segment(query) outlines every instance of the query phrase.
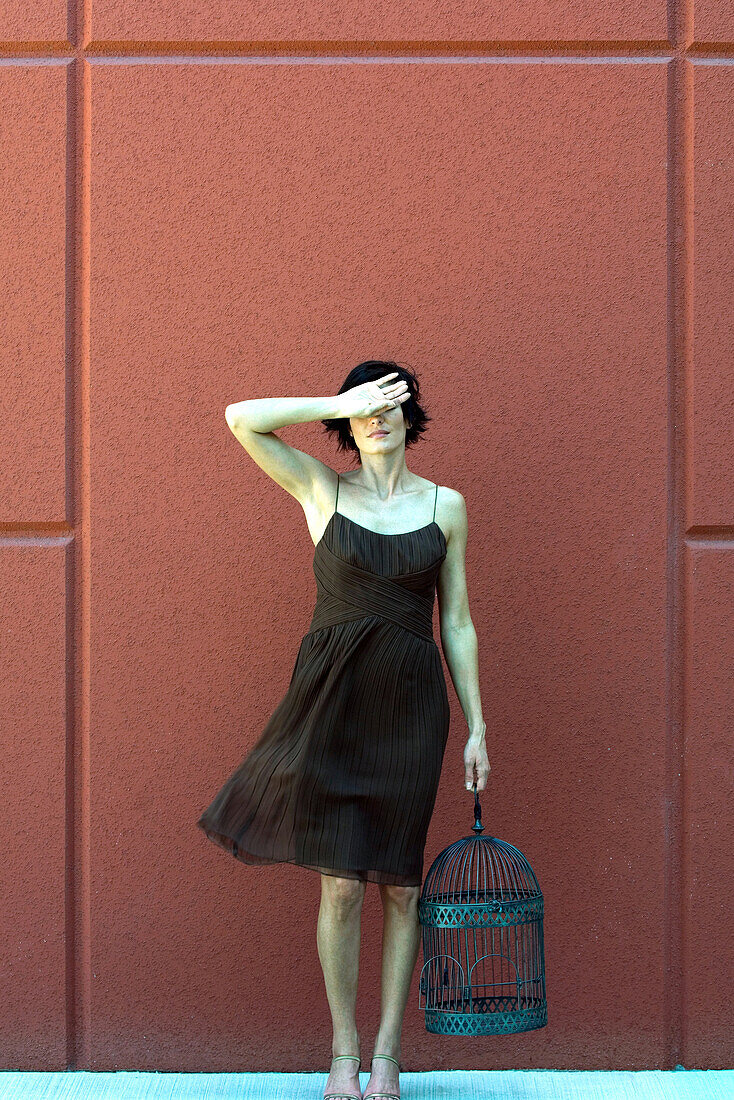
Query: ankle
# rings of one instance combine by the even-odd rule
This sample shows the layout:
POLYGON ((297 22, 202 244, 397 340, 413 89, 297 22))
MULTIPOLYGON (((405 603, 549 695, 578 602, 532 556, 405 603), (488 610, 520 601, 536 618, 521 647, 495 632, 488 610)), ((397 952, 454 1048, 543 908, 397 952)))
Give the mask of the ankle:
MULTIPOLYGON (((354 1033, 349 1033, 342 1035, 334 1035, 332 1042, 332 1055, 354 1055, 359 1057, 361 1053, 360 1043, 358 1034, 354 1033)), ((352 1063, 355 1069, 357 1065, 356 1061, 352 1063)), ((344 1065, 350 1065, 345 1060, 344 1065)))

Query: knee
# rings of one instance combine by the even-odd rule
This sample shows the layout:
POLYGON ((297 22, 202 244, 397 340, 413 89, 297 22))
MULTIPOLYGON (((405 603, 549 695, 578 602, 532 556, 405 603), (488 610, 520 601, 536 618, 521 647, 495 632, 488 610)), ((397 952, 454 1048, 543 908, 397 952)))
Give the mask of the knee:
POLYGON ((390 884, 380 884, 380 892, 382 897, 383 905, 390 905, 401 913, 406 914, 417 911, 421 890, 421 886, 401 886, 390 884))
POLYGON ((332 875, 322 874, 322 899, 339 915, 346 915, 361 906, 365 892, 365 883, 360 880, 332 875))

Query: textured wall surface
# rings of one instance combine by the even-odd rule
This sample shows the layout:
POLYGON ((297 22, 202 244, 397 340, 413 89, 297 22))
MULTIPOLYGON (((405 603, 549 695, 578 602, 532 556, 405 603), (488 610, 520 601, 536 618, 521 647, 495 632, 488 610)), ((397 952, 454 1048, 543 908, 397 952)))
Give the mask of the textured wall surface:
MULTIPOLYGON (((409 467, 464 493, 471 519, 467 567, 492 774, 482 802, 486 829, 520 847, 534 866, 544 893, 549 1026, 532 1033, 477 1041, 426 1034, 414 978, 402 1040, 406 1068, 719 1068, 732 1065, 734 850, 732 846, 734 589, 733 423, 734 14, 726 1, 654 2, 473 4, 254 3, 178 0, 7 0, 0 14, 3 336, 0 392, 2 664, 0 1067, 24 1069, 325 1070, 332 1036, 315 939, 319 876, 292 865, 248 869, 211 845, 194 826, 200 811, 257 738, 284 691, 315 600, 311 544, 300 508, 256 467, 225 426, 224 406, 250 396, 333 393, 361 358, 392 356, 417 369, 433 421, 409 467)), ((472 825, 472 795, 463 789, 464 720, 447 672, 453 725, 425 863, 472 825)), ((368 1056, 378 1020, 381 912, 375 887, 365 898, 358 1020, 368 1056)), ((345 470, 316 424, 283 430, 284 439, 345 470)))

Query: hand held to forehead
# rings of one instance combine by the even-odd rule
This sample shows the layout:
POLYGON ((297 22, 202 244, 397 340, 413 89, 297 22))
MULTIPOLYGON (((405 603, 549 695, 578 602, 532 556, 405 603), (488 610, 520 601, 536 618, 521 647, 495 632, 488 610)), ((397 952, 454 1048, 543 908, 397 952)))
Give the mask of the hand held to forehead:
POLYGON ((379 379, 358 385, 338 395, 339 409, 338 415, 345 418, 354 417, 367 417, 397 406, 408 400, 411 395, 405 380, 401 379, 396 382, 390 380, 396 377, 396 371, 379 379))

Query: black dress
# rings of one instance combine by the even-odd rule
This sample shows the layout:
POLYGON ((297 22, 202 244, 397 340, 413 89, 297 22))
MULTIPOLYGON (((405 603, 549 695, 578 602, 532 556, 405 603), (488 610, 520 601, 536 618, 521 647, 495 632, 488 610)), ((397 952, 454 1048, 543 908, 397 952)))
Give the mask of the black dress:
POLYGON ((313 566, 317 585, 317 599, 309 629, 302 639, 287 692, 270 718, 260 738, 196 822, 208 837, 245 864, 294 863, 319 872, 380 883, 421 885, 427 831, 435 802, 449 726, 449 703, 440 654, 433 636, 432 619, 436 581, 448 547, 438 523, 433 519, 428 525, 405 533, 383 534, 362 526, 335 510, 314 550, 313 566))

